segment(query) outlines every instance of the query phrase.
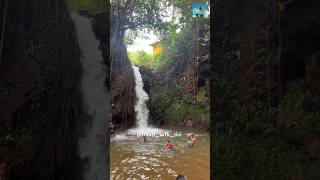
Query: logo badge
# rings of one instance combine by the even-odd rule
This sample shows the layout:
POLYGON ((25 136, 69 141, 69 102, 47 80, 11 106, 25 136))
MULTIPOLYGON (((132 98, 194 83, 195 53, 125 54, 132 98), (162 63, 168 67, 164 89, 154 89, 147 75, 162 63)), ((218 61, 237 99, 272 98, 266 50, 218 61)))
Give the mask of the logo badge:
POLYGON ((192 16, 195 17, 207 17, 208 15, 208 5, 206 4, 192 4, 192 16))

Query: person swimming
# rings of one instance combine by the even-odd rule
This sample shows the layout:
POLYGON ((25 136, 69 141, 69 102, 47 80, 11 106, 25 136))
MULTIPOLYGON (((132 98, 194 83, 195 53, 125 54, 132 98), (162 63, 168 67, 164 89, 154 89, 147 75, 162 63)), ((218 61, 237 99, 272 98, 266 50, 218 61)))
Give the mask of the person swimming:
POLYGON ((173 145, 169 139, 165 145, 164 143, 164 147, 168 149, 172 149, 173 147, 173 145))

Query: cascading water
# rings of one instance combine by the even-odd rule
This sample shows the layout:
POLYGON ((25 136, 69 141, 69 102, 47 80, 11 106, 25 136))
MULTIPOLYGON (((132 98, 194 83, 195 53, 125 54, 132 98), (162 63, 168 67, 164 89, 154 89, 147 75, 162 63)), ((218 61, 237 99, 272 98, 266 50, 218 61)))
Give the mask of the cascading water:
POLYGON ((147 128, 148 124, 148 121, 149 111, 146 105, 146 103, 149 98, 147 94, 144 90, 143 87, 143 83, 141 75, 137 66, 132 65, 134 73, 136 86, 135 87, 135 91, 137 98, 137 102, 135 106, 135 110, 137 114, 136 117, 137 121, 137 125, 139 129, 147 128))
POLYGON ((132 128, 121 134, 117 134, 112 140, 123 140, 128 139, 128 137, 144 135, 161 134, 163 134, 170 131, 157 128, 151 127, 153 126, 148 125, 149 113, 146 103, 147 102, 149 98, 148 94, 144 91, 143 86, 144 86, 141 74, 138 67, 133 65, 132 64, 135 80, 135 88, 136 98, 137 98, 135 106, 136 118, 136 127, 132 128))
POLYGON ((99 180, 108 179, 107 157, 106 137, 107 131, 107 121, 108 95, 104 87, 105 69, 104 71, 102 52, 98 49, 99 42, 96 38, 92 29, 92 26, 88 18, 73 14, 72 17, 75 23, 79 45, 83 56, 81 60, 83 69, 82 86, 82 94, 86 112, 90 117, 90 122, 88 128, 85 133, 85 137, 81 139, 79 145, 81 158, 88 160, 88 169, 83 175, 86 180, 99 180))

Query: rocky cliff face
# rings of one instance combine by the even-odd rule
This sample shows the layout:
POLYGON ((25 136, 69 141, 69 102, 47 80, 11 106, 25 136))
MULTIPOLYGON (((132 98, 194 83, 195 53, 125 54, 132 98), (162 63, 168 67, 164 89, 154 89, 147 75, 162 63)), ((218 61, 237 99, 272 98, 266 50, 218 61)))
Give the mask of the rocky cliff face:
POLYGON ((135 113, 134 109, 135 99, 135 81, 132 67, 127 55, 126 47, 122 41, 123 37, 121 35, 119 36, 118 32, 115 26, 116 22, 110 22, 111 28, 110 42, 111 56, 111 67, 110 71, 111 75, 110 81, 111 101, 110 128, 111 126, 115 130, 128 128, 134 125, 135 119, 135 113))
MULTIPOLYGON (((227 171, 221 167, 228 167, 227 158, 239 158, 252 154, 245 162, 252 163, 264 170, 260 172, 250 171, 250 177, 257 177, 257 174, 263 174, 264 179, 281 177, 289 179, 311 179, 316 177, 316 173, 309 169, 310 165, 314 170, 319 168, 319 156, 314 157, 314 152, 319 152, 320 148, 315 141, 320 137, 314 134, 314 129, 319 129, 319 124, 315 122, 319 115, 314 107, 319 107, 320 103, 319 96, 319 74, 320 66, 316 61, 319 57, 319 36, 316 32, 320 30, 319 17, 319 3, 315 1, 280 1, 257 1, 253 0, 244 2, 228 0, 224 1, 218 1, 214 4, 213 45, 213 62, 212 93, 215 99, 212 103, 213 111, 212 128, 220 134, 214 139, 219 139, 220 135, 233 141, 233 145, 223 147, 213 143, 217 151, 229 148, 228 153, 219 157, 218 153, 214 151, 213 159, 217 167, 214 173, 221 178, 227 177, 229 173, 237 175, 237 170, 227 171), (275 167, 262 164, 267 161, 272 163, 272 159, 261 160, 257 157, 264 153, 257 148, 271 145, 267 137, 273 138, 273 149, 266 148, 265 152, 281 156, 285 161, 295 162, 290 165, 284 163, 280 164, 278 172, 271 174, 265 173, 275 167), (279 147, 285 143, 287 147, 277 152, 274 147, 279 147), (255 157, 254 152, 247 151, 244 147, 260 153, 255 157), (309 159, 304 162, 296 160, 300 158, 309 159), (238 145, 243 148, 231 149, 238 145), (256 140, 252 137, 261 138, 256 140), (305 118, 308 115, 311 119, 305 118), (249 144, 254 144, 254 148, 249 144), (303 156, 301 152, 306 152, 303 156), (303 146, 310 147, 305 149, 303 146)), ((240 163, 239 172, 246 174, 240 169, 244 166, 240 163)))
MULTIPOLYGON (((81 67, 80 62, 80 53, 77 42, 74 26, 63 0, 49 1, 51 0, 33 1, 14 0, 16 1, 8 1, 7 12, 7 22, 5 26, 3 49, 0 66, 0 154, 1 172, 6 172, 6 178, 11 179, 81 179, 79 171, 79 160, 77 153, 79 130, 81 123, 81 100, 79 87, 81 67)), ((3 7, 4 1, 1 1, 1 10, 3 7)), ((1 11, 1 23, 4 11, 1 11)))
POLYGON ((107 74, 105 84, 108 89, 111 93, 111 103, 112 105, 110 111, 110 125, 111 135, 115 131, 121 129, 125 129, 130 127, 134 125, 135 114, 134 110, 135 94, 134 88, 135 84, 135 81, 132 68, 128 58, 125 45, 121 42, 123 38, 116 33, 115 34, 115 22, 113 21, 110 22, 109 13, 103 13, 105 12, 94 14, 94 15, 87 11, 83 10, 79 12, 79 13, 91 18, 92 20, 93 29, 97 38, 100 40, 100 49, 102 50, 107 74), (107 37, 110 32, 111 44, 107 37))
MULTIPOLYGON (((144 84, 143 88, 145 91, 149 96, 150 97, 152 88, 157 88, 157 84, 161 81, 161 77, 163 77, 159 72, 146 67, 140 66, 139 68, 142 78, 144 84)), ((149 110, 149 120, 151 124, 155 125, 160 126, 165 124, 164 118, 163 116, 164 114, 162 109, 157 108, 157 105, 153 103, 151 103, 150 98, 146 103, 147 106, 149 110)))
POLYGON ((108 36, 110 33, 110 21, 109 14, 105 12, 101 12, 103 13, 98 13, 94 15, 92 15, 93 19, 93 29, 97 38, 100 40, 100 47, 99 47, 102 51, 106 69, 107 75, 105 82, 105 86, 110 90, 110 45, 109 36, 108 36))

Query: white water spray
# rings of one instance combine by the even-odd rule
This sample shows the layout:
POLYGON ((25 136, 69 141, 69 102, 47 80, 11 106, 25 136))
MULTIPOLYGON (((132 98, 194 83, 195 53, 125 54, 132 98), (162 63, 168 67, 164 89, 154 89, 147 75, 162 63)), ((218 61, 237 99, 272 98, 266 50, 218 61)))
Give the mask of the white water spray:
POLYGON ((137 104, 136 102, 135 108, 137 123, 137 128, 140 129, 146 128, 148 127, 148 123, 149 111, 146 105, 146 103, 149 98, 147 94, 144 90, 143 88, 144 84, 143 85, 142 77, 139 71, 138 67, 137 67, 133 65, 133 69, 135 78, 135 83, 136 83, 135 87, 135 91, 137 99, 137 104))
POLYGON ((72 17, 75 23, 76 27, 78 40, 82 55, 81 63, 83 68, 82 87, 82 94, 86 112, 90 117, 90 122, 86 130, 84 138, 80 140, 79 146, 80 148, 80 157, 89 161, 88 168, 83 175, 86 180, 102 180, 107 179, 108 170, 107 165, 107 149, 106 144, 107 122, 108 95, 104 87, 105 69, 104 71, 102 52, 98 49, 99 43, 95 36, 89 19, 88 18, 73 14, 72 17))
POLYGON ((141 74, 138 67, 132 65, 134 73, 135 80, 135 84, 136 102, 135 106, 136 118, 136 127, 132 128, 121 134, 117 134, 112 140, 126 140, 133 136, 149 135, 156 134, 163 134, 169 132, 169 131, 157 128, 151 127, 153 126, 148 125, 149 113, 146 103, 147 102, 149 98, 148 94, 144 91, 143 86, 144 86, 141 74))

